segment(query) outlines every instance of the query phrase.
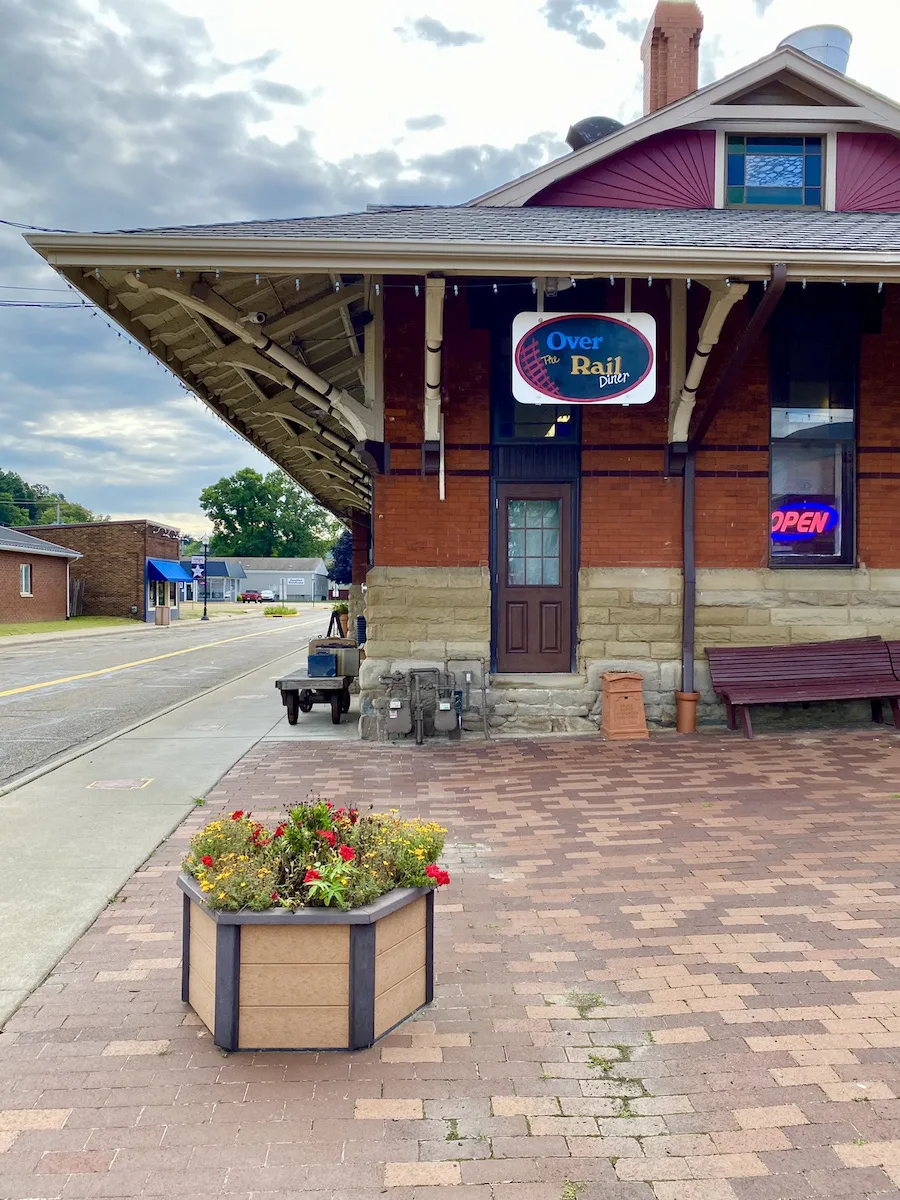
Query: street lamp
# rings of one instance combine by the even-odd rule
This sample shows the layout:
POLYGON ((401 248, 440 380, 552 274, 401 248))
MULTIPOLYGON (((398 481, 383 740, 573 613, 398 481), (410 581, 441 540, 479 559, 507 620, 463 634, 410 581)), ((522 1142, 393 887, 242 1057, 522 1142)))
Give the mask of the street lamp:
POLYGON ((208 574, 207 570, 208 562, 208 557, 209 537, 204 534, 201 539, 201 543, 203 547, 204 563, 204 594, 203 598, 204 602, 201 620, 205 622, 209 620, 207 609, 208 597, 208 574))

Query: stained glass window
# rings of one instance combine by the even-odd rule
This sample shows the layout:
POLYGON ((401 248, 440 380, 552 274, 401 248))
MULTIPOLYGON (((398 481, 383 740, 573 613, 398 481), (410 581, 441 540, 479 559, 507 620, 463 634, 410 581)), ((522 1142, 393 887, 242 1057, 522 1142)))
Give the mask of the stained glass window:
POLYGON ((823 179, 822 140, 821 136, 758 136, 728 135, 727 142, 726 202, 729 207, 808 207, 821 208, 823 179))

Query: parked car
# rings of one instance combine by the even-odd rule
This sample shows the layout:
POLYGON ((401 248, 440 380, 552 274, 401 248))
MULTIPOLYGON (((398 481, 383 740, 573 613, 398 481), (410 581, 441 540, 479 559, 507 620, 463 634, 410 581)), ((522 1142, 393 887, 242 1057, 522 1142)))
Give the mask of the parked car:
POLYGON ((249 590, 244 592, 243 592, 240 598, 242 602, 247 603, 255 602, 258 603, 262 603, 266 594, 256 590, 249 590))
POLYGON ((271 590, 262 590, 259 594, 262 601, 273 601, 278 598, 275 592, 271 590))

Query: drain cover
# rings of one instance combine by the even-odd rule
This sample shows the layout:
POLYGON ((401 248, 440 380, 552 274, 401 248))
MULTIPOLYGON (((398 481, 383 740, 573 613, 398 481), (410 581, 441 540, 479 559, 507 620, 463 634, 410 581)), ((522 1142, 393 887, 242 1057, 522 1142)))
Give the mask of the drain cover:
POLYGON ((88 785, 88 789, 103 790, 139 790, 144 788, 152 782, 152 778, 139 778, 135 779, 114 779, 94 781, 88 785))

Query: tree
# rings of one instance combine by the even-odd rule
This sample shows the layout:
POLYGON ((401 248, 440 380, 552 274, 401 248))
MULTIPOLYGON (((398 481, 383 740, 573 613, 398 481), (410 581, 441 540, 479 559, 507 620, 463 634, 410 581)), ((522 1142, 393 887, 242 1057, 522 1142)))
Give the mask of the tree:
POLYGON ((349 586, 352 581, 352 535, 350 530, 344 529, 339 536, 332 549, 332 562, 329 574, 333 582, 342 586, 349 586))
POLYGON ((57 508, 59 508, 59 520, 63 523, 77 523, 109 520, 108 516, 97 515, 83 505, 68 501, 61 492, 53 492, 44 484, 29 484, 16 472, 7 472, 0 470, 0 524, 21 525, 57 524, 57 508))
POLYGON ((209 551, 216 555, 237 555, 267 557, 323 557, 334 541, 339 525, 306 491, 294 483, 281 471, 274 471, 264 476, 250 468, 245 468, 204 489, 200 497, 201 507, 214 526, 209 551))

